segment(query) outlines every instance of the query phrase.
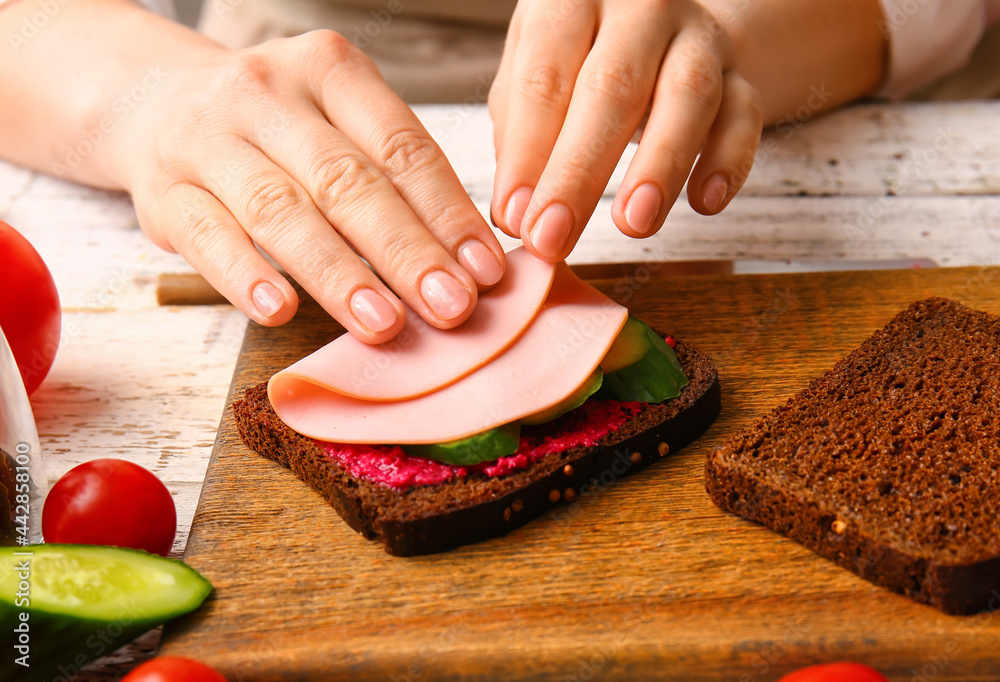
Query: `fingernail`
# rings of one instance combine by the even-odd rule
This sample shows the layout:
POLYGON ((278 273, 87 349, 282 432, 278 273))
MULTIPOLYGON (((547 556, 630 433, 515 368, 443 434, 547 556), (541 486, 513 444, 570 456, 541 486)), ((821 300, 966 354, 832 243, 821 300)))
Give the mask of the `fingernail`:
POLYGON ((512 193, 508 200, 504 213, 505 224, 508 230, 516 237, 520 237, 520 229, 523 218, 530 201, 532 193, 532 189, 528 187, 521 187, 512 193))
POLYGON ((270 317, 278 312, 284 304, 285 300, 284 296, 280 290, 270 282, 262 281, 255 285, 252 291, 252 299, 259 313, 264 317, 270 317))
POLYGON ((468 291, 458 279, 443 270, 436 270, 425 276, 421 283, 421 294, 424 301, 439 319, 449 320, 459 316, 466 311, 469 306, 471 299, 468 291))
POLYGON ((573 214, 567 206, 559 203, 554 203, 547 207, 538 218, 530 231, 529 238, 536 251, 541 255, 548 258, 557 258, 561 253, 569 237, 573 223, 573 214))
POLYGON ((721 210, 729 189, 727 180, 720 174, 715 174, 705 184, 704 196, 703 200, 706 210, 712 213, 716 213, 721 210))
POLYGON ((475 239, 470 239, 462 244, 458 250, 458 260, 461 266, 472 275, 478 284, 485 286, 492 286, 500 280, 503 274, 503 268, 494 253, 480 241, 475 239))
POLYGON ((646 235, 652 232, 655 227, 655 222, 663 201, 662 193, 658 187, 651 183, 644 183, 634 190, 625 208, 625 218, 628 225, 637 234, 646 235))
POLYGON ((355 291, 351 298, 350 305, 353 315, 362 326, 374 333, 385 331, 395 324, 398 314, 396 307, 380 294, 372 289, 365 288, 355 291))

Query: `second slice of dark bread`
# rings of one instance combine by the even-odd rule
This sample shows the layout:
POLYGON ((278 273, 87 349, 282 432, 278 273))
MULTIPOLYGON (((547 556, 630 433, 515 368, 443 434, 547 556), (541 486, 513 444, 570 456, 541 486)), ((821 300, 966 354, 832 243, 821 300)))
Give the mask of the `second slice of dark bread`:
POLYGON ((349 525, 369 539, 381 541, 389 554, 404 556, 434 553, 505 534, 529 521, 596 481, 602 485, 645 468, 653 461, 692 442, 708 428, 721 411, 721 395, 716 370, 709 356, 678 341, 675 350, 689 381, 678 398, 646 406, 616 430, 603 437, 596 446, 572 448, 548 454, 511 474, 490 477, 476 472, 438 484, 395 488, 352 476, 326 454, 320 444, 291 430, 277 417, 267 398, 266 383, 250 388, 243 399, 233 403, 237 427, 245 443, 259 453, 290 467, 297 475, 327 499, 349 525))
POLYGON ((997 604, 1000 590, 1000 319, 940 297, 914 303, 798 395, 708 455, 705 488, 719 507, 766 525, 877 584, 954 614, 970 614, 997 604))

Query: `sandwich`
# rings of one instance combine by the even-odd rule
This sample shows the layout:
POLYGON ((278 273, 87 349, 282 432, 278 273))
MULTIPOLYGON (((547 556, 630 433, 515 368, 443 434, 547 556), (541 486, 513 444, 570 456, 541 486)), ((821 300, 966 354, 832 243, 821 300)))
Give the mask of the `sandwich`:
POLYGON ((401 334, 390 343, 369 347, 346 334, 250 390, 233 406, 240 437, 253 450, 287 466, 331 503, 343 519, 365 537, 382 543, 389 554, 404 556, 432 553, 506 534, 562 502, 572 502, 591 486, 609 484, 690 443, 708 428, 722 408, 718 378, 710 356, 654 330, 578 278, 564 263, 552 266, 519 249, 508 254, 507 274, 496 288, 482 295, 472 318, 454 331, 436 330, 411 313, 401 334))
POLYGON ((951 614, 969 614, 1000 607, 1000 413, 1000 318, 940 297, 916 302, 790 400, 710 453, 706 462, 705 485, 711 498, 718 507, 770 527, 869 581, 951 614))

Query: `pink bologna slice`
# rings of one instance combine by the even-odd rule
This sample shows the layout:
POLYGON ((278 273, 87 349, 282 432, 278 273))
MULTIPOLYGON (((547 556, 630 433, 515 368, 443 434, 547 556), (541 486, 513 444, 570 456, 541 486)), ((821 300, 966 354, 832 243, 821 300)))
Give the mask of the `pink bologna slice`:
MULTIPOLYGON (((301 376, 275 375, 269 383, 269 398, 278 416, 292 429, 310 438, 340 443, 397 444, 439 443, 460 439, 514 421, 556 405, 585 382, 603 358, 626 321, 628 311, 577 278, 565 264, 560 264, 547 300, 531 325, 509 349, 485 366, 434 393, 407 400, 392 402, 366 401, 336 393, 301 376)), ((450 359, 443 355, 436 362, 446 362, 450 359)))
POLYGON ((406 324, 395 340, 376 346, 365 344, 347 333, 281 372, 279 382, 292 378, 309 382, 330 391, 366 400, 396 401, 428 394, 458 380, 484 365, 509 347, 532 321, 542 306, 552 284, 555 266, 538 259, 521 247, 507 254, 506 274, 495 288, 481 295, 474 312, 466 322, 455 330, 440 330, 429 325, 411 310, 407 310, 406 324))

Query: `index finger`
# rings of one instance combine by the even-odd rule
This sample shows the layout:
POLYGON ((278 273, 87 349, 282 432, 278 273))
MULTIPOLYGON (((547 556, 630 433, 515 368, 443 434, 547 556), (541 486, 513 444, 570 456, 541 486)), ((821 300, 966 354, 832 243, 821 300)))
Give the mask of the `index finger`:
POLYGON ((593 48, 581 68, 564 123, 533 194, 521 225, 521 235, 527 247, 538 257, 551 261, 562 260, 571 251, 599 200, 622 154, 648 108, 659 68, 668 44, 670 32, 667 20, 649 21, 647 15, 630 13, 634 16, 608 15, 593 48))
POLYGON ((505 260, 503 250, 486 221, 475 206, 443 152, 413 112, 388 86, 371 63, 359 62, 349 64, 335 63, 316 94, 320 107, 330 122, 359 148, 380 169, 420 222, 481 287, 493 286, 502 277, 505 260), (358 71, 367 71, 362 78, 358 71))

